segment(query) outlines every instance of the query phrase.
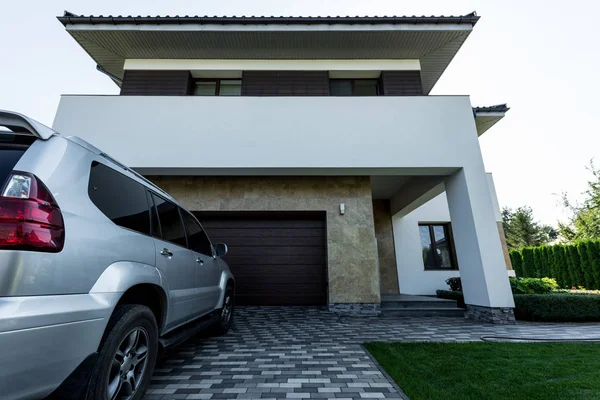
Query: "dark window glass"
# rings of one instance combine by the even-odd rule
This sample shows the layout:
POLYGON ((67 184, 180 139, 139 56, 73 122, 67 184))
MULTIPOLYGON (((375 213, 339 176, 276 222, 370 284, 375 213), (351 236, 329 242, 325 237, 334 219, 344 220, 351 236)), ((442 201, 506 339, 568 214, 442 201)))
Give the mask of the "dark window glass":
POLYGON ((354 80, 354 96, 378 96, 378 80, 370 80, 364 79, 366 80, 354 80))
POLYGON ((352 96, 353 92, 352 87, 352 81, 343 79, 334 79, 330 81, 330 95, 335 96, 352 96))
POLYGON ((183 218, 188 240, 188 247, 194 251, 201 253, 205 255, 212 256, 211 244, 206 234, 200 225, 193 216, 186 211, 182 210, 182 216, 183 218))
POLYGON ((455 268, 454 257, 450 240, 449 229, 448 225, 420 225, 419 228, 424 266, 427 269, 451 269, 455 268))
POLYGON ((241 79, 204 79, 196 82, 195 84, 194 95, 201 96, 240 96, 242 83, 241 79))
POLYGON ((98 208, 103 213, 117 225, 148 235, 150 232, 150 224, 149 209, 147 200, 145 187, 132 179, 102 164, 94 162, 91 169, 88 191, 90 199, 98 208))
POLYGON ((379 84, 377 79, 330 79, 330 96, 375 96, 379 95, 379 90, 378 88, 379 84))
POLYGON ((185 234, 178 207, 172 203, 157 196, 152 193, 152 197, 158 214, 162 235, 162 239, 184 247, 188 246, 187 245, 185 234))
POLYGON ((0 149, 0 191, 2 188, 2 186, 6 180, 16 164, 25 152, 25 150, 15 149, 0 149))

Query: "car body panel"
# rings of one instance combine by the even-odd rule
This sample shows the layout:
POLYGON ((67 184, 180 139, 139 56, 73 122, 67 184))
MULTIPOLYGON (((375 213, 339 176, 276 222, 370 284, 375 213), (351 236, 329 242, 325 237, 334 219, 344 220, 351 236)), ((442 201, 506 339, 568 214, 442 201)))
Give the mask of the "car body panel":
POLYGON ((59 296, 0 297, 0 375, 1 398, 16 399, 42 398, 52 392, 88 355, 97 351, 103 332, 120 295, 111 293, 59 296))

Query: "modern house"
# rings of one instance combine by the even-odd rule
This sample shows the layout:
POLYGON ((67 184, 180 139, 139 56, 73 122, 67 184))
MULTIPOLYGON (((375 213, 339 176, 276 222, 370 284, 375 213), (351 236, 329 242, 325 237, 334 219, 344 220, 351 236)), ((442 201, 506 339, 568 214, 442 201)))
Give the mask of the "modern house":
POLYGON ((514 321, 513 300, 508 279, 510 272, 492 178, 485 173, 478 137, 505 115, 506 105, 473 108, 468 96, 429 96, 431 90, 480 19, 475 13, 454 17, 174 17, 78 16, 67 12, 57 19, 105 73, 120 87, 120 95, 63 95, 52 127, 64 135, 78 135, 154 181, 197 215, 212 238, 229 244, 228 261, 236 277, 238 303, 261 305, 325 305, 337 312, 379 313, 382 294, 432 294, 446 287, 445 278, 461 275, 469 317, 497 323, 514 321))

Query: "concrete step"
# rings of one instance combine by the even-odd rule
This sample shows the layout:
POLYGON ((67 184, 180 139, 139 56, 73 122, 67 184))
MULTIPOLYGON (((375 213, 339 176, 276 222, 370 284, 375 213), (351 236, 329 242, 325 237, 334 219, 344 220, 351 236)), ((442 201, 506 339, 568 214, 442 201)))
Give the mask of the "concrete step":
POLYGON ((428 306, 430 307, 424 307, 406 308, 402 307, 396 308, 382 308, 382 314, 385 316, 391 315, 401 317, 465 317, 465 310, 461 308, 433 307, 428 306))

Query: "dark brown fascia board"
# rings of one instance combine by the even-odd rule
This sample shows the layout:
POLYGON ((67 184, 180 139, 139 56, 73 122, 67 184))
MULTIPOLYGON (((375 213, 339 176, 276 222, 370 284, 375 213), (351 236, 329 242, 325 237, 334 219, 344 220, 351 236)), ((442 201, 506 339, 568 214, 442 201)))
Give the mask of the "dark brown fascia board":
POLYGON ((82 24, 97 24, 120 25, 124 24, 147 25, 219 24, 224 25, 232 24, 253 25, 262 25, 266 24, 279 25, 307 25, 324 24, 337 25, 370 24, 374 25, 385 24, 467 24, 474 26, 480 18, 475 12, 461 16, 394 16, 352 17, 348 16, 344 17, 337 16, 333 17, 328 16, 324 17, 319 16, 315 17, 251 16, 211 16, 138 16, 88 16, 78 15, 65 11, 64 15, 56 17, 64 26, 82 24))

